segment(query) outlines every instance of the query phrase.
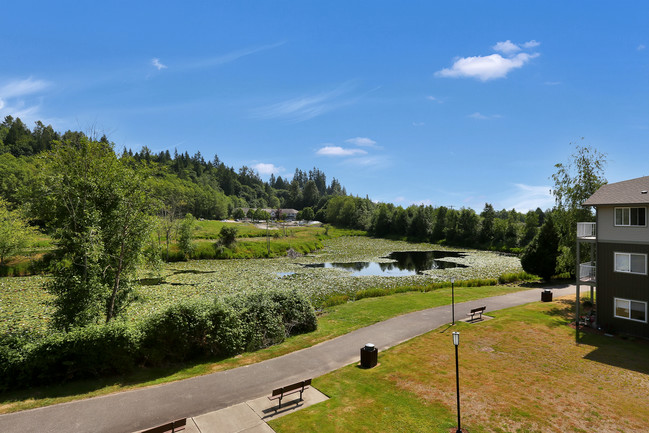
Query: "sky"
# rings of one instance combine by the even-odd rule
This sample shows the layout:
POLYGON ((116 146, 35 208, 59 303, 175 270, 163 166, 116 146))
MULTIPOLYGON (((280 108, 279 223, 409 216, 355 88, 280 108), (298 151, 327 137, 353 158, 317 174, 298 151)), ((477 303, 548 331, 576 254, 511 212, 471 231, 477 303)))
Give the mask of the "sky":
POLYGON ((216 155, 230 167, 252 166, 265 181, 272 174, 290 179, 297 168, 307 171, 315 166, 336 179, 352 194, 398 205, 422 204, 481 210, 488 201, 497 209, 547 209, 553 206, 551 177, 557 163, 567 163, 577 144, 590 146, 607 155, 606 179, 613 182, 649 175, 649 1, 406 1, 238 1, 37 2, 25 0, 3 5, 0 32, 0 115, 20 117, 30 128, 38 119, 60 131, 73 130, 106 134, 119 152, 124 148, 197 152, 210 161, 216 155))

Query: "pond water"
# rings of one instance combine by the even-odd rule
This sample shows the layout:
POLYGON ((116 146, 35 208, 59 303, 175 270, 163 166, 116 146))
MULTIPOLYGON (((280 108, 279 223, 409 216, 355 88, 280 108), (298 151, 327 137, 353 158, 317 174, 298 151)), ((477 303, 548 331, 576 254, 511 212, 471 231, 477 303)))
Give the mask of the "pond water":
POLYGON ((419 275, 428 270, 454 268, 468 266, 443 260, 442 259, 450 257, 464 257, 466 253, 446 251, 406 251, 404 252, 394 252, 384 257, 395 261, 386 263, 374 262, 328 263, 321 263, 304 265, 305 267, 326 268, 334 268, 350 271, 352 276, 406 276, 419 275))

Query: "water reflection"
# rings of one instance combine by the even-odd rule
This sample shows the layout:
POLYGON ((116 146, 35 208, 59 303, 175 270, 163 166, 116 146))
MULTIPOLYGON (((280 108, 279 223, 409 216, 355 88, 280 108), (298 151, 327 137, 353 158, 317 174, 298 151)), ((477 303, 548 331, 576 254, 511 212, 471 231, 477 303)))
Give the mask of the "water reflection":
POLYGON ((421 274, 427 270, 454 268, 468 266, 447 261, 441 259, 449 257, 464 257, 466 253, 446 251, 411 251, 407 252, 394 252, 385 257, 395 261, 390 263, 368 262, 334 263, 321 263, 304 265, 305 267, 322 268, 333 268, 346 270, 351 272, 352 276, 407 276, 421 274))

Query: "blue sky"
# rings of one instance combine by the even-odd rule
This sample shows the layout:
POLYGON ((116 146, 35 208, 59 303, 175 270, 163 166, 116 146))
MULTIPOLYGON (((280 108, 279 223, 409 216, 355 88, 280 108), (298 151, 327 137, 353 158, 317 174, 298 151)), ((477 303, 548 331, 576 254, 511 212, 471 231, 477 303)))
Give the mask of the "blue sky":
POLYGON ((39 119, 59 130, 98 130, 122 148, 199 152, 208 160, 216 154, 229 165, 255 167, 265 180, 272 173, 290 178, 296 167, 307 170, 315 166, 341 181, 349 193, 406 206, 413 203, 475 208, 479 212, 488 201, 498 208, 522 210, 552 207, 549 186, 555 163, 567 161, 575 143, 590 145, 608 155, 607 178, 612 182, 649 174, 649 3, 643 1, 445 2, 294 1, 132 2, 14 2, 4 5, 0 37, 0 115, 19 117, 31 127, 39 119))

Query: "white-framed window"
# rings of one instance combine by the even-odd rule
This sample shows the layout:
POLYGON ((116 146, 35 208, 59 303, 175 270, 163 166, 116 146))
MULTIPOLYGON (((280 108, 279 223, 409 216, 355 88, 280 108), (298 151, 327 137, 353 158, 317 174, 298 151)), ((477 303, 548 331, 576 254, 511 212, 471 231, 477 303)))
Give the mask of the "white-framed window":
POLYGON ((614 298, 614 313, 615 317, 641 322, 647 323, 647 303, 642 301, 637 301, 619 298, 614 298))
POLYGON ((646 218, 646 207, 615 207, 615 226, 629 226, 644 227, 647 225, 646 218))
POLYGON ((617 272, 640 274, 647 275, 647 254, 626 253, 616 252, 614 254, 614 270, 617 272))

